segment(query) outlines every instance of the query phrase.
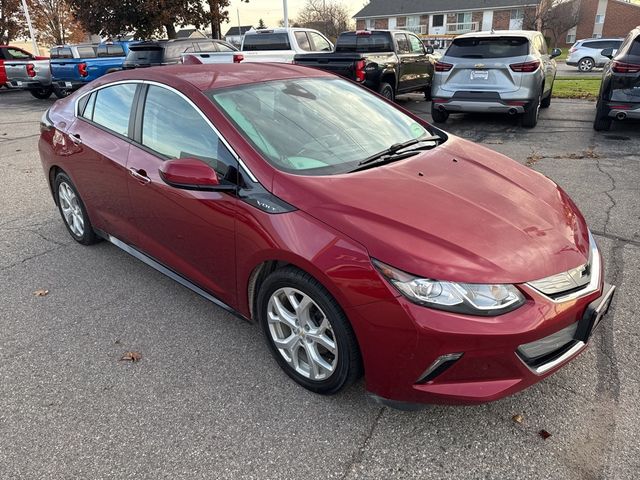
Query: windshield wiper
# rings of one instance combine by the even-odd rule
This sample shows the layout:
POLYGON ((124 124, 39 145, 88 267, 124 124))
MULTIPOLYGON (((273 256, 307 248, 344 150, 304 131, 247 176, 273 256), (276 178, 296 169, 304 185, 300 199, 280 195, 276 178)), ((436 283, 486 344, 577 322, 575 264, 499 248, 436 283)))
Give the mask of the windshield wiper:
POLYGON ((405 142, 393 144, 389 148, 368 157, 358 163, 358 167, 354 171, 362 170, 362 167, 375 163, 388 163, 389 160, 398 160, 414 154, 422 148, 413 149, 403 152, 402 151, 414 145, 426 142, 436 142, 436 144, 442 140, 442 138, 438 136, 426 136, 415 139, 412 139, 405 142))

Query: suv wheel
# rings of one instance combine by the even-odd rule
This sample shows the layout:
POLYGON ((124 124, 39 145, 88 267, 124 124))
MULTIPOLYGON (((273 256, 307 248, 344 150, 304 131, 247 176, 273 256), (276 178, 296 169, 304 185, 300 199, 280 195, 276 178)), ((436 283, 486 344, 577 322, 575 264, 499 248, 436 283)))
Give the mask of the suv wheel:
POLYGON ((432 101, 431 108, 431 114, 432 118, 435 123, 445 123, 449 117, 449 113, 444 110, 440 110, 436 108, 435 107, 433 102, 432 101))
POLYGON ((593 59, 589 57, 585 57, 579 61, 578 66, 579 71, 583 72, 587 72, 591 71, 594 67, 595 63, 593 59))
POLYGON ((53 92, 53 88, 51 87, 42 87, 44 88, 30 89, 29 91, 32 96, 38 99, 44 100, 49 98, 53 92))
POLYGON ((552 98, 553 86, 552 87, 549 92, 547 97, 543 98, 540 105, 541 108, 545 108, 545 109, 550 107, 552 98))
POLYGON ((532 101, 528 108, 525 112, 522 118, 522 126, 528 128, 532 128, 536 126, 538 122, 539 115, 539 111, 541 106, 541 101, 542 91, 536 99, 532 101))
POLYGON ((72 91, 58 87, 53 87, 53 92, 58 99, 61 99, 66 97, 70 95, 72 91))
POLYGON ((598 102, 596 110, 596 114, 593 126, 594 130, 599 131, 607 131, 611 129, 612 119, 608 115, 610 110, 600 102, 598 102))
POLYGON ((293 267, 286 267, 275 271, 266 278, 259 291, 257 301, 257 314, 268 344, 276 360, 285 373, 304 388, 320 394, 334 394, 354 382, 362 373, 360 352, 353 329, 339 305, 324 287, 312 277, 306 273, 293 267))

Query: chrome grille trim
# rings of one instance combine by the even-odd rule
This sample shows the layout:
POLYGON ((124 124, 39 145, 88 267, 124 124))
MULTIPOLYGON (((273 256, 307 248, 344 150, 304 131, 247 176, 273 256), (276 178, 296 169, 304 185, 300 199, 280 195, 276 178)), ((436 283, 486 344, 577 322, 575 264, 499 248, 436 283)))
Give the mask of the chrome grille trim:
POLYGON ((570 270, 541 279, 529 282, 525 285, 546 296, 555 303, 560 303, 572 300, 592 293, 598 289, 600 283, 601 263, 601 258, 593 236, 589 233, 590 248, 589 257, 589 261, 585 264, 570 270), (565 295, 557 295, 567 291, 570 292, 565 295))

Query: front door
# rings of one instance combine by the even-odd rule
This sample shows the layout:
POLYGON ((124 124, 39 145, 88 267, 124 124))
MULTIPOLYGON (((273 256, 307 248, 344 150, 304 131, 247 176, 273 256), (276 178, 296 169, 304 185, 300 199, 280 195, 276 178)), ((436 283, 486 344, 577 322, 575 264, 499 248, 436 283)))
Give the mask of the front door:
POLYGON ((176 158, 197 158, 213 166, 222 181, 237 172, 237 162, 221 141, 201 112, 187 99, 173 90, 162 86, 148 85, 143 108, 139 110, 142 117, 136 141, 131 147, 127 166, 130 172, 129 192, 138 235, 134 244, 143 252, 231 306, 236 305, 235 264, 235 220, 237 200, 233 192, 212 192, 180 189, 167 185, 160 176, 159 170, 165 161, 176 158))

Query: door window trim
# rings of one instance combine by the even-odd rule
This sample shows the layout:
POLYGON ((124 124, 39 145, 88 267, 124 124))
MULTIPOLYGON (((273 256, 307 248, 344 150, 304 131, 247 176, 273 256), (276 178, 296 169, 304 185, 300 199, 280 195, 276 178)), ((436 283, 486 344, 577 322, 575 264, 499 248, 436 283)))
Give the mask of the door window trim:
MULTIPOLYGON (((112 86, 120 84, 133 84, 152 85, 164 88, 176 94, 188 103, 191 107, 195 109, 198 113, 205 121, 236 160, 241 168, 249 177, 253 182, 258 183, 258 179, 242 160, 227 140, 214 125, 211 121, 191 99, 181 92, 173 87, 156 81, 130 79, 132 80, 123 80, 101 85, 90 90, 77 98, 74 105, 74 116, 90 124, 97 125, 93 122, 86 119, 79 115, 79 104, 80 100, 94 92, 112 86)), ((142 89, 138 88, 134 100, 131 111, 130 122, 131 127, 131 120, 139 117, 138 112, 139 99, 137 97, 142 89)), ((143 146, 131 137, 133 133, 130 128, 128 137, 123 137, 110 130, 105 130, 110 133, 115 134, 127 141, 133 143, 137 146, 143 146)))

